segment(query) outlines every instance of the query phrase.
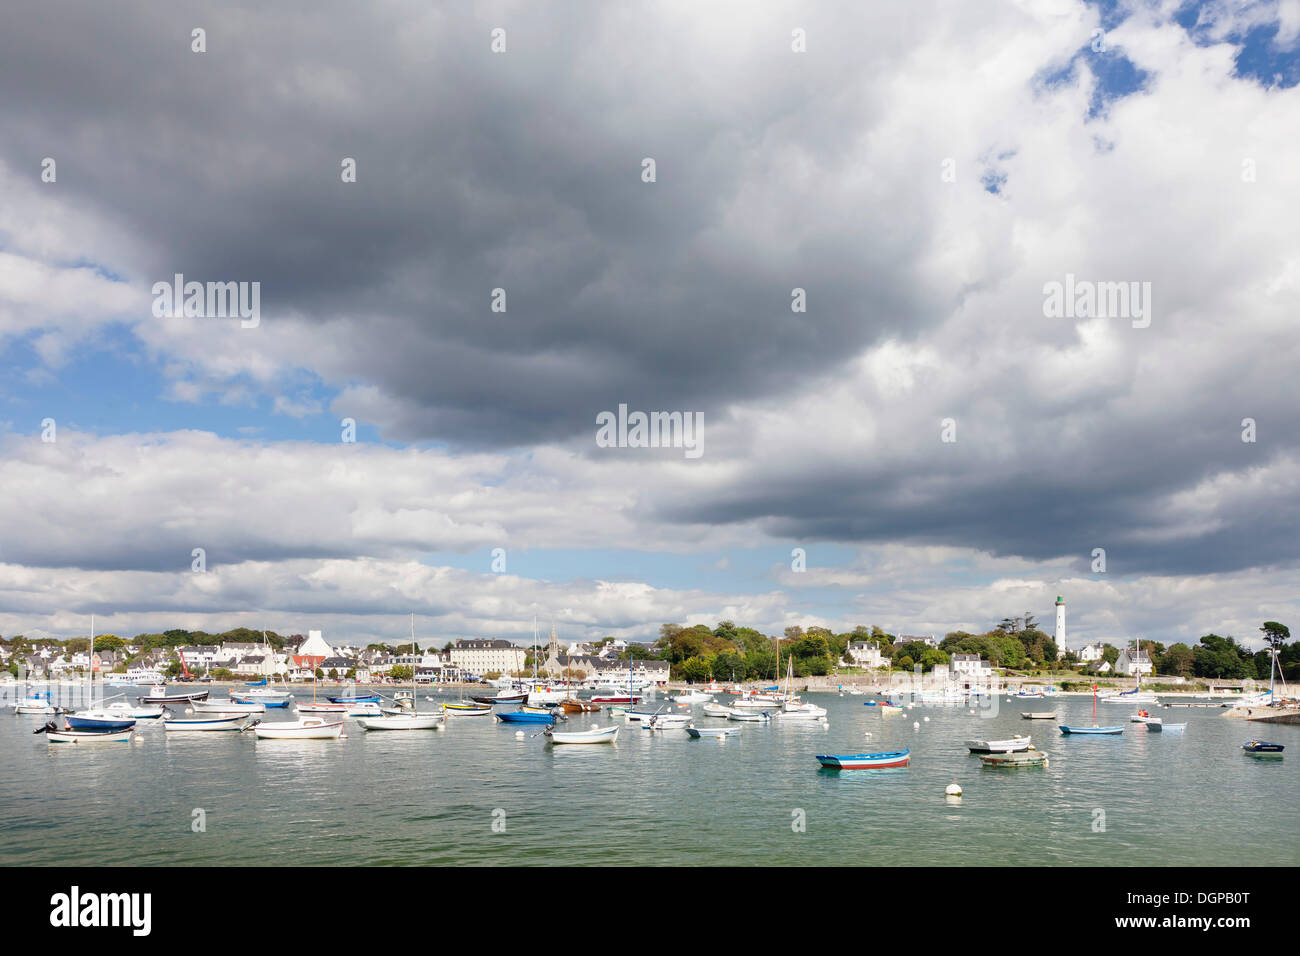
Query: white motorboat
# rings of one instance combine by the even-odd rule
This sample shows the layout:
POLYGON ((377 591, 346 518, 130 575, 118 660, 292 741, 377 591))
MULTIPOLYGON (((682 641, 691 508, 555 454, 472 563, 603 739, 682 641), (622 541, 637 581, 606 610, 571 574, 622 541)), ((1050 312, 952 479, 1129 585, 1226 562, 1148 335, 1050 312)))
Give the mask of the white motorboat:
POLYGON ((752 711, 732 708, 727 715, 729 720, 744 722, 768 722, 773 719, 771 711, 752 711))
POLYGON ((243 715, 264 714, 266 710, 265 704, 261 702, 243 703, 228 699, 217 699, 219 700, 196 701, 190 703, 195 713, 206 714, 243 715))
POLYGON ((566 688, 546 688, 530 690, 527 697, 527 704, 534 706, 542 706, 559 704, 570 694, 566 688))
POLYGON ((362 701, 344 705, 348 716, 360 718, 361 717, 378 717, 383 716, 382 709, 378 703, 371 701, 362 701))
POLYGON ((971 753, 1011 753, 1029 750, 1031 743, 1031 737, 1026 735, 1017 735, 1011 738, 996 740, 971 739, 966 741, 966 745, 971 753))
POLYGON ((541 732, 551 744, 591 744, 614 743, 617 738, 620 728, 616 725, 605 728, 594 727, 584 731, 556 731, 550 727, 541 732))
POLYGON ((813 703, 796 704, 787 702, 776 716, 783 719, 796 719, 819 720, 827 717, 827 709, 813 703))
POLYGON ((686 689, 677 695, 669 698, 673 703, 682 706, 689 706, 696 703, 704 703, 712 700, 711 695, 696 690, 686 689))
POLYGON ((693 726, 687 726, 685 731, 691 738, 696 739, 707 737, 716 738, 725 738, 739 735, 741 732, 741 728, 735 727, 725 727, 697 728, 693 726))
POLYGON ((14 713, 18 715, 39 715, 44 716, 53 715, 58 712, 57 708, 51 703, 47 693, 45 696, 35 695, 30 695, 21 702, 14 705, 14 713))
POLYGON ((134 726, 119 730, 102 731, 86 730, 67 730, 51 729, 54 725, 50 723, 36 733, 44 732, 49 743, 56 744, 114 743, 129 742, 134 738, 134 726))
POLYGON ((683 729, 692 721, 690 715, 684 714, 673 714, 661 713, 646 717, 641 720, 642 729, 651 731, 658 730, 672 730, 683 729))
POLYGON ((1028 720, 1041 719, 1055 720, 1059 717, 1057 711, 1052 711, 1048 712, 1021 712, 1021 717, 1028 720))
POLYGON ((252 729, 258 739, 288 740, 317 739, 339 739, 343 730, 343 719, 328 720, 320 717, 309 717, 294 721, 257 722, 252 729))
POLYGON ((701 709, 706 716, 726 718, 730 712, 730 709, 724 705, 711 702, 704 705, 701 709))
POLYGON ((163 717, 162 722, 167 732, 202 732, 243 731, 250 719, 249 715, 244 714, 231 715, 212 714, 198 717, 163 717))

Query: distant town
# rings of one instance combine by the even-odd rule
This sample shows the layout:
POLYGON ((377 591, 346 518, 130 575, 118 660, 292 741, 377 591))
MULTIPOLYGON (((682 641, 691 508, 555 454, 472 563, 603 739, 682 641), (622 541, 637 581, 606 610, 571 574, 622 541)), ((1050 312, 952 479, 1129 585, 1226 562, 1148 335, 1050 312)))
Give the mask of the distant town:
MULTIPOLYGON (((937 681, 987 679, 995 673, 1076 673, 1083 677, 1158 675, 1175 679, 1267 679, 1271 669, 1268 649, 1254 651, 1233 638, 1207 633, 1194 645, 1143 640, 1093 641, 1073 649, 1066 646, 1064 600, 1058 597, 1055 636, 1040 629, 1032 613, 1005 618, 982 634, 956 630, 943 635, 892 634, 864 624, 839 634, 823 627, 787 627, 780 638, 724 620, 715 626, 663 624, 657 641, 635 644, 611 636, 595 641, 561 642, 552 627, 548 638, 530 647, 502 639, 460 639, 437 649, 410 644, 332 644, 320 630, 290 635, 240 628, 217 634, 177 629, 125 638, 112 634, 96 635, 92 652, 88 636, 59 640, 42 634, 0 638, 0 668, 16 679, 55 680, 84 675, 89 665, 99 675, 120 675, 133 684, 177 678, 380 681, 397 680, 449 683, 527 675, 589 683, 625 679, 629 671, 651 683, 772 680, 790 672, 797 678, 919 670, 937 681)), ((1279 661, 1285 679, 1300 679, 1300 642, 1280 646, 1279 661)), ((1260 631, 1275 636, 1286 627, 1269 621, 1260 631)))

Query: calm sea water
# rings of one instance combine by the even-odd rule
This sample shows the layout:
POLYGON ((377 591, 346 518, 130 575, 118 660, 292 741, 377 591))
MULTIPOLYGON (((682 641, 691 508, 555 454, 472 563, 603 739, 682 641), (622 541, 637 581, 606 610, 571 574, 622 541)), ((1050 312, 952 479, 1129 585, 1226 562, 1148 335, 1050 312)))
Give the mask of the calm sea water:
MULTIPOLYGON (((43 718, 0 716, 0 862, 9 865, 469 864, 1038 865, 1294 865, 1300 857, 1300 837, 1293 823, 1299 789, 1300 729, 1223 719, 1220 710, 1158 709, 1167 722, 1187 721, 1185 734, 1156 734, 1128 723, 1122 737, 1062 738, 1053 721, 1022 721, 1020 710, 1056 708, 1068 722, 1091 724, 1091 700, 1011 701, 992 719, 959 707, 916 707, 904 715, 883 717, 861 697, 808 694, 829 710, 828 725, 801 721, 741 725, 742 736, 721 742, 624 726, 616 746, 548 746, 532 726, 500 724, 490 718, 449 718, 445 731, 367 733, 348 720, 348 738, 338 741, 268 741, 246 734, 167 735, 159 724, 143 721, 132 745, 53 746, 31 733, 43 718), (1029 732, 1051 759, 1046 769, 987 769, 962 746, 967 737, 1000 737, 1029 732), (911 747, 912 765, 895 771, 821 771, 814 754, 889 750, 911 747), (1239 745, 1253 735, 1288 745, 1284 760, 1260 760, 1243 754, 1239 745), (965 790, 959 805, 946 801, 943 789, 955 781, 965 790), (206 833, 191 830, 196 808, 206 812, 206 833)), ((603 713, 569 717, 566 730, 610 723, 603 713)), ((1130 707, 1098 707, 1101 723, 1127 722, 1130 707)), ((293 719, 283 710, 266 719, 293 719)))

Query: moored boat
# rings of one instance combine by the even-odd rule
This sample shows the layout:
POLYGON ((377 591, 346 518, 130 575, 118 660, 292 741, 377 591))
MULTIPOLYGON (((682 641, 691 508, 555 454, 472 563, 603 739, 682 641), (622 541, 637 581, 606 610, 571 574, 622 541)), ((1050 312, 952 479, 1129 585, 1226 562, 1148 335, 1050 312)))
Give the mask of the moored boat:
POLYGON ((845 755, 816 755, 816 758, 824 768, 846 770, 869 769, 880 769, 906 766, 910 759, 910 747, 902 751, 845 755))
POLYGON ((1118 735, 1123 733, 1124 729, 1123 725, 1117 726, 1090 726, 1092 727, 1058 725, 1062 735, 1118 735))
POLYGON ((191 705, 195 713, 232 715, 239 714, 264 714, 266 708, 264 704, 259 702, 239 702, 232 698, 203 701, 194 701, 191 705))
POLYGON ((379 703, 381 699, 380 695, 376 694, 370 695, 351 695, 329 696, 327 698, 330 702, 338 704, 379 703))
POLYGON ((323 702, 310 702, 300 701, 295 704, 294 710, 300 714, 311 714, 348 713, 348 705, 323 702))
POLYGON ((590 713, 600 711, 601 706, 592 702, 581 700, 577 698, 567 698, 560 703, 560 707, 567 713, 590 713))
POLYGON ((106 730, 97 730, 59 729, 52 720, 34 733, 45 733, 48 742, 54 744, 110 743, 131 742, 135 732, 133 725, 124 729, 106 730))
POLYGON ((615 725, 606 728, 594 727, 584 731, 556 731, 550 727, 546 728, 542 732, 551 744, 591 744, 614 743, 617 738, 620 728, 615 725))
POLYGON ((776 715, 780 719, 789 719, 821 720, 827 716, 827 709, 811 703, 799 704, 787 702, 776 715))
POLYGON ((557 716, 549 711, 533 712, 522 710, 499 712, 494 715, 498 722, 513 723, 543 723, 550 724, 555 722, 557 716))
POLYGON ((1284 750, 1284 745, 1264 741, 1252 740, 1242 744, 1242 748, 1246 753, 1280 756, 1284 750))
POLYGON ((984 766, 1006 768, 1029 767, 1039 766, 1046 767, 1049 761, 1046 753, 1035 750, 1027 750, 1015 752, 979 754, 979 759, 984 766))
POLYGON ((736 736, 741 733, 741 728, 737 727, 727 727, 697 728, 693 726, 687 726, 685 729, 687 734, 694 739, 698 739, 707 737, 722 738, 736 736))
POLYGON ((651 731, 658 730, 667 730, 684 729, 690 722, 692 718, 686 714, 674 714, 660 713, 641 720, 642 729, 651 731))
POLYGON ((293 701, 291 694, 282 694, 275 692, 270 692, 262 694, 239 694, 232 692, 230 696, 231 701, 238 704, 259 704, 264 708, 288 708, 293 701))
POLYGON ((337 739, 341 736, 343 728, 343 719, 330 720, 320 717, 309 717, 294 721, 255 722, 252 728, 257 739, 288 740, 321 739, 337 739))
POLYGON ((445 714, 402 714, 360 717, 356 721, 361 728, 368 731, 389 731, 435 729, 445 720, 445 714))
POLYGON ((135 726, 136 720, 130 716, 125 717, 102 709, 89 709, 68 714, 64 717, 70 730, 115 731, 127 730, 135 726))
POLYGON ((1047 719, 1054 720, 1058 719, 1058 714, 1056 710, 1049 712, 1021 712, 1022 719, 1032 720, 1039 719, 1047 719))
POLYGON ((715 703, 707 703, 703 705, 702 710, 706 716, 726 718, 730 712, 730 708, 724 705, 715 703))
POLYGON ((491 706, 495 704, 517 703, 526 701, 529 696, 527 690, 522 692, 509 694, 500 694, 493 696, 470 696, 470 700, 477 703, 491 706))
POLYGON ((486 716, 492 714, 492 706, 469 703, 444 703, 442 707, 445 714, 449 717, 465 717, 486 716))
POLYGON ((117 714, 137 720, 145 719, 149 720, 161 718, 166 712, 165 708, 159 705, 132 705, 124 701, 118 701, 108 705, 105 709, 108 713, 117 714))
MULTIPOLYGON (((176 704, 183 705, 195 701, 208 700, 210 691, 206 690, 169 695, 162 693, 151 693, 151 695, 138 697, 138 701, 145 704, 160 704, 166 706, 176 704)), ((156 686, 150 690, 157 690, 156 686)))
POLYGON ((980 754, 1009 753, 1026 751, 1031 747, 1032 737, 1025 735, 1017 735, 1011 738, 989 740, 979 739, 971 739, 966 741, 966 745, 971 754, 980 754))
POLYGON ((771 713, 767 711, 752 711, 732 709, 728 714, 728 719, 741 722, 769 722, 773 719, 771 713))
POLYGON ((247 714, 231 715, 222 715, 214 714, 197 717, 173 717, 167 716, 161 719, 165 729, 169 732, 201 732, 242 731, 250 720, 247 714))

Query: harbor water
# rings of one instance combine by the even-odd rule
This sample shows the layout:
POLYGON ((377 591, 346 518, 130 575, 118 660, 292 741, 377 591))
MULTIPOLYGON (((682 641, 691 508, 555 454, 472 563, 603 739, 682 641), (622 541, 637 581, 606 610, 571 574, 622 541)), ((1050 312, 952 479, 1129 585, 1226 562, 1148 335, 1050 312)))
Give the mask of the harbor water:
MULTIPOLYGON (((995 716, 964 706, 918 706, 888 717, 857 696, 806 694, 805 699, 828 708, 827 722, 736 723, 738 738, 693 740, 683 731, 649 732, 625 723, 615 746, 551 746, 535 726, 475 717, 449 718, 443 731, 366 732, 348 718, 345 740, 259 740, 251 733, 167 733, 158 721, 140 721, 134 743, 54 746, 33 732, 48 718, 0 715, 0 862, 9 865, 874 865, 1295 865, 1300 853, 1293 817, 1300 788, 1300 728, 1224 719, 1220 709, 1147 707, 1167 722, 1187 722, 1184 733, 1157 733, 1128 721, 1133 706, 1098 704, 1098 724, 1125 724, 1120 736, 1062 737, 1056 724, 1093 724, 1091 699, 1001 700, 995 716), (963 746, 967 738, 1001 738, 1027 733, 1050 758, 1046 768, 988 769, 963 746), (911 765, 896 770, 832 771, 820 769, 815 754, 887 751, 911 748, 911 765), (1241 744, 1253 736, 1287 745, 1284 759, 1257 759, 1242 752, 1241 744), (1022 720, 1026 710, 1056 710, 1062 720, 1022 720), (953 782, 965 792, 958 802, 944 796, 953 782)), ((612 722, 606 711, 569 717, 562 728, 575 731, 612 722)), ((692 706, 697 725, 722 725, 692 706)), ((272 710, 264 720, 295 719, 289 710, 272 710)), ((420 710, 433 708, 427 688, 420 690, 420 710)))

